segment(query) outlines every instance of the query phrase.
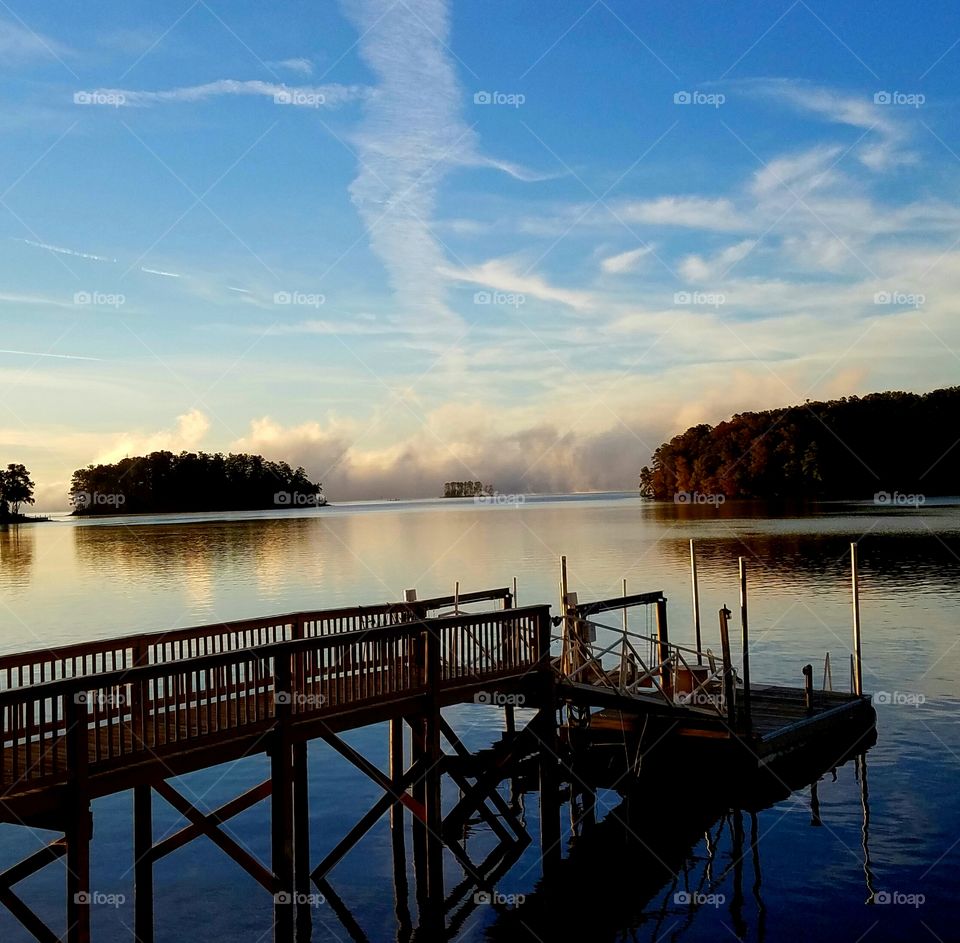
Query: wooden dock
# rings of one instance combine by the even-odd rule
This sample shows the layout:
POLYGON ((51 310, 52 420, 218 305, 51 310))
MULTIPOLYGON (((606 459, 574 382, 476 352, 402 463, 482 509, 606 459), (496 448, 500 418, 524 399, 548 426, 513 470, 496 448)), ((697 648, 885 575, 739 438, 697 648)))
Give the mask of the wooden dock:
POLYGON ((309 612, 115 639, 0 657, 0 715, 2 719, 0 821, 63 831, 63 838, 0 875, 0 900, 39 941, 60 940, 13 890, 17 883, 51 862, 66 858, 67 943, 89 943, 91 802, 99 797, 133 789, 136 941, 153 943, 153 865, 198 837, 211 839, 274 896, 274 940, 309 939, 311 887, 333 894, 327 875, 380 817, 390 811, 395 854, 403 858, 403 815, 411 813, 417 874, 423 874, 421 926, 440 933, 444 925, 443 854, 452 854, 473 887, 489 889, 512 854, 531 839, 495 788, 519 759, 535 762, 541 807, 541 851, 545 877, 560 859, 559 797, 561 782, 579 782, 605 746, 630 746, 638 773, 653 741, 703 757, 703 751, 734 751, 748 766, 759 768, 834 732, 873 723, 868 697, 759 685, 750 688, 737 678, 727 651, 720 667, 703 665, 704 654, 670 643, 662 593, 578 605, 566 597, 559 618, 545 605, 514 608, 511 590, 499 589, 417 601, 309 612), (306 746, 321 738, 382 788, 383 796, 315 866, 309 845, 306 746), (170 778, 258 754, 270 756, 271 778, 212 813, 201 812, 171 786, 170 778), (442 712, 452 705, 473 702, 503 708, 507 733, 497 749, 472 757, 442 712), (269 797, 273 848, 269 864, 256 860, 221 829, 225 821, 269 797), (610 647, 595 641, 595 621, 602 613, 630 606, 652 607, 658 631, 648 638, 623 630, 610 647), (390 769, 385 773, 341 739, 343 731, 389 721, 390 769), (504 844, 493 862, 472 863, 457 836, 469 816, 483 817, 504 844), (174 806, 190 823, 174 836, 154 842, 152 804, 155 794, 174 806), (440 800, 444 776, 455 784, 462 797, 444 818, 440 800), (514 706, 536 710, 525 728, 517 730, 514 706), (409 757, 404 750, 404 727, 412 731, 409 757), (487 611, 462 613, 469 604, 487 611))

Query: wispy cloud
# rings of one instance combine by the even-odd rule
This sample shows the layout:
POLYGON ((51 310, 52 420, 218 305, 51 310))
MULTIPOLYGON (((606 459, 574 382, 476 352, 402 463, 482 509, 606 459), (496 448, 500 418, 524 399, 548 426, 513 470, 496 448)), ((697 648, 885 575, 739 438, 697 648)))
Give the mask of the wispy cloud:
POLYGON ((604 258, 601 262, 601 267, 604 272, 611 274, 624 274, 636 270, 647 256, 652 252, 652 246, 641 246, 641 247, 604 258))
POLYGON ((856 156, 864 165, 875 171, 882 171, 896 166, 916 162, 916 156, 908 147, 910 132, 900 113, 888 105, 875 101, 874 95, 883 95, 883 90, 871 90, 862 94, 852 94, 800 81, 784 79, 763 79, 739 83, 748 93, 787 103, 798 110, 817 116, 831 123, 849 126, 866 133, 863 142, 855 149, 856 156))
POLYGON ((733 203, 727 198, 707 198, 695 196, 664 196, 653 200, 627 201, 620 204, 617 212, 628 222, 719 231, 740 231, 750 226, 738 213, 733 203))
POLYGON ((39 358, 43 358, 84 361, 101 361, 101 358, 97 358, 77 355, 57 354, 44 352, 29 351, 10 349, 0 349, 0 355, 12 355, 39 358))
POLYGON ((563 288, 552 285, 541 276, 522 271, 515 259, 493 259, 476 266, 457 268, 443 267, 442 273, 453 280, 486 286, 501 291, 524 295, 546 301, 560 303, 580 311, 593 307, 596 303, 592 294, 586 291, 563 288))
POLYGON ((80 103, 101 102, 118 107, 145 107, 169 103, 196 103, 223 96, 255 96, 271 98, 279 104, 299 105, 306 107, 334 107, 361 99, 369 93, 363 86, 329 84, 314 86, 293 86, 256 80, 222 79, 200 85, 181 87, 165 90, 140 90, 113 88, 98 88, 74 93, 74 99, 80 103))
POLYGON ((312 74, 314 70, 313 63, 308 58, 300 57, 294 57, 281 60, 270 61, 265 64, 274 69, 283 69, 303 75, 308 76, 312 74))
POLYGON ((50 252, 95 261, 117 263, 118 259, 74 249, 50 244, 24 238, 12 237, 15 241, 50 252))
POLYGON ((9 20, 0 20, 0 59, 6 62, 22 62, 37 59, 60 59, 71 54, 69 49, 58 41, 9 20))

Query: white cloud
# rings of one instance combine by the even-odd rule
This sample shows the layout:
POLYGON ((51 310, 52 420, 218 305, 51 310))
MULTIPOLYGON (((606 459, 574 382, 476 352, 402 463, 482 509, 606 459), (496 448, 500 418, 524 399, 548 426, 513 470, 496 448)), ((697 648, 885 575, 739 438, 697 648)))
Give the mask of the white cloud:
POLYGON ((24 238, 12 237, 17 241, 33 247, 57 254, 62 254, 94 261, 108 262, 117 263, 117 259, 73 249, 54 245, 24 238))
POLYGON ((127 456, 138 456, 159 450, 168 450, 176 452, 183 450, 194 450, 200 447, 211 426, 209 418, 197 408, 177 417, 176 423, 173 428, 147 434, 128 432, 115 435, 113 443, 96 457, 96 463, 106 463, 115 462, 127 456))
POLYGON ((725 277, 731 268, 750 254, 757 242, 753 239, 746 239, 722 250, 709 257, 705 257, 694 254, 688 256, 681 261, 679 269, 681 274, 690 281, 701 283, 712 279, 725 277))
POLYGON ((630 222, 720 231, 739 231, 749 227, 747 221, 740 217, 733 203, 727 198, 708 198, 696 196, 665 196, 651 200, 622 202, 618 208, 618 213, 625 221, 630 222))
POLYGON ((636 270, 644 259, 652 252, 652 246, 642 246, 636 249, 630 250, 605 258, 601 262, 601 267, 605 273, 622 274, 636 270))
POLYGON ((230 79, 222 79, 200 85, 155 91, 134 90, 113 88, 99 88, 83 93, 92 97, 94 101, 100 99, 118 107, 147 107, 159 104, 184 102, 189 103, 199 102, 222 96, 257 96, 275 99, 287 97, 290 104, 308 107, 334 107, 363 98, 369 91, 361 86, 347 86, 332 84, 313 86, 292 86, 255 80, 242 81, 230 79))
POLYGON ((590 292, 557 287, 550 284, 540 276, 519 271, 516 260, 506 259, 493 259, 476 266, 461 268, 442 267, 441 272, 456 281, 487 286, 496 290, 524 295, 546 301, 558 302, 578 310, 583 310, 594 306, 596 302, 590 292))
POLYGON ((282 60, 273 61, 266 63, 269 67, 277 69, 283 69, 303 75, 308 76, 312 74, 314 70, 313 64, 310 59, 303 57, 295 57, 282 60))

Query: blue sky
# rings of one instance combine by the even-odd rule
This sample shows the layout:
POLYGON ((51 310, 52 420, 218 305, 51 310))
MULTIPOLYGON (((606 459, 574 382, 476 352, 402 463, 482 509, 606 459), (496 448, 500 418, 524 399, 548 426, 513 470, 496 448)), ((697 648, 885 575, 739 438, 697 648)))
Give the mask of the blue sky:
POLYGON ((185 3, 0 4, 0 321, 0 457, 32 468, 43 507, 62 506, 73 468, 155 448, 259 451, 305 464, 335 498, 432 495, 450 478, 483 479, 506 491, 632 487, 655 445, 694 422, 715 422, 734 411, 889 388, 923 390, 956 383, 960 358, 958 239, 960 10, 946 4, 850 3, 536 3, 351 0, 335 3, 185 3))

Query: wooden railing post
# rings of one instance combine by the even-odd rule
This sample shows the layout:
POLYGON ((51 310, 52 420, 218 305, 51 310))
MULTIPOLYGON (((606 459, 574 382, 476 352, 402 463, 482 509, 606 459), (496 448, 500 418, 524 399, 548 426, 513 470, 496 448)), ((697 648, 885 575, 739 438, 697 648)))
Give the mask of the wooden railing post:
POLYGON ((538 674, 540 682, 537 686, 540 696, 539 710, 534 722, 539 744, 539 770, 541 837, 541 854, 544 877, 551 876, 555 873, 562 855, 559 790, 558 734, 557 725, 556 678, 551 659, 551 638, 552 624, 549 609, 545 607, 537 617, 538 674))
POLYGON ((735 687, 729 636, 729 620, 732 612, 724 606, 719 612, 723 676, 723 692, 727 713, 728 723, 731 728, 735 727, 736 718, 735 687))

